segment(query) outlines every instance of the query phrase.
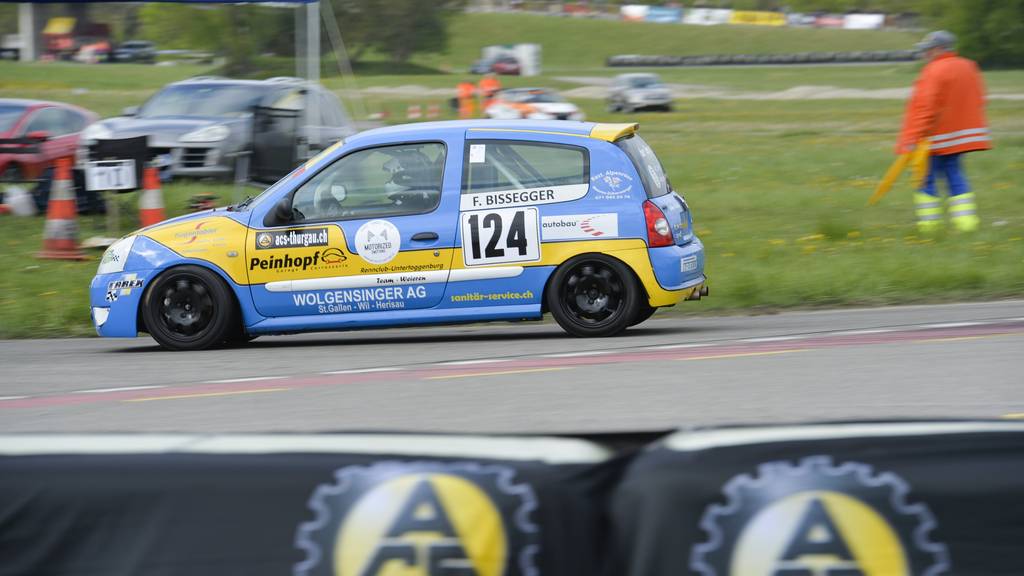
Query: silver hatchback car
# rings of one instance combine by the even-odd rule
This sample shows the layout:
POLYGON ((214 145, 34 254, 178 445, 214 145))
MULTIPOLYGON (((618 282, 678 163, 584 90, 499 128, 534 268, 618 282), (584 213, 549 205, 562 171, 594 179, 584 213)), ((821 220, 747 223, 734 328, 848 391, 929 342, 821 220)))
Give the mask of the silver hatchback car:
POLYGON ((631 73, 619 75, 614 78, 609 91, 607 102, 609 111, 630 113, 637 110, 659 110, 668 111, 672 109, 673 99, 671 91, 656 74, 648 73, 631 73))

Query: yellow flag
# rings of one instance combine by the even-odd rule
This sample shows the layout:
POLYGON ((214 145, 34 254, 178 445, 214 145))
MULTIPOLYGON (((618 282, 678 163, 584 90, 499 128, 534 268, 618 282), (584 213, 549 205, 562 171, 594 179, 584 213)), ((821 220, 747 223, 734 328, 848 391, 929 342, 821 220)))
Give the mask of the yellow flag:
POLYGON ((895 182, 909 164, 912 170, 913 182, 916 190, 922 185, 927 174, 929 151, 930 146, 928 140, 922 140, 912 153, 906 153, 900 154, 889 168, 874 192, 867 202, 869 206, 876 204, 889 192, 895 182))

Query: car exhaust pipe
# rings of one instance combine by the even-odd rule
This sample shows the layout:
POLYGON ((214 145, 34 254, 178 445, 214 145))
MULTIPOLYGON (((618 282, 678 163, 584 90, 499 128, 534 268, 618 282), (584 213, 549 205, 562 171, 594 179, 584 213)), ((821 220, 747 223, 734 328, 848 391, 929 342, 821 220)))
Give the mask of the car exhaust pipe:
POLYGON ((693 290, 687 298, 687 300, 699 300, 703 297, 709 295, 709 289, 707 285, 702 285, 702 286, 693 290))

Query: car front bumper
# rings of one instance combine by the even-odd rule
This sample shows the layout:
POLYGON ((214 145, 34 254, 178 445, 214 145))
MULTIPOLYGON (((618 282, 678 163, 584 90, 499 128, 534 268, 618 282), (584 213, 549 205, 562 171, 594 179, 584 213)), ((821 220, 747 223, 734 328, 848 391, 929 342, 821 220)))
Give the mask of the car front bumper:
POLYGON ((93 323, 98 335, 102 337, 136 337, 139 331, 138 319, 141 300, 148 283, 156 274, 156 270, 137 270, 129 272, 119 272, 97 275, 93 279, 90 285, 90 310, 93 323))

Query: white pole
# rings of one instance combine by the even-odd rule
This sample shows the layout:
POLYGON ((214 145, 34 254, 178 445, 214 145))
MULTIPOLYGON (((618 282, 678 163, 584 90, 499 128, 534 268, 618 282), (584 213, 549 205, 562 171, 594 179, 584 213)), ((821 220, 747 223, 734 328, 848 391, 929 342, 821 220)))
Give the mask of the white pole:
POLYGON ((38 56, 37 41, 38 37, 36 33, 34 7, 33 3, 19 3, 18 29, 20 42, 19 60, 23 62, 27 62, 36 60, 38 56))
POLYGON ((319 82, 320 66, 320 20, 319 1, 314 1, 306 5, 306 20, 307 46, 306 50, 307 72, 306 78, 311 82, 319 82))
POLYGON ((295 29, 295 77, 301 77, 305 76, 305 66, 304 55, 306 44, 305 23, 306 21, 304 12, 305 8, 305 4, 297 4, 294 9, 295 13, 294 25, 295 29))

